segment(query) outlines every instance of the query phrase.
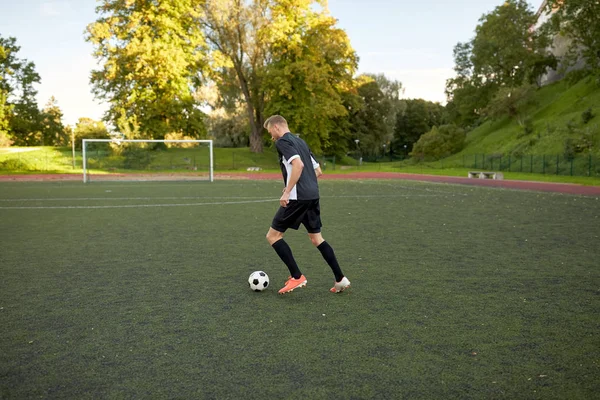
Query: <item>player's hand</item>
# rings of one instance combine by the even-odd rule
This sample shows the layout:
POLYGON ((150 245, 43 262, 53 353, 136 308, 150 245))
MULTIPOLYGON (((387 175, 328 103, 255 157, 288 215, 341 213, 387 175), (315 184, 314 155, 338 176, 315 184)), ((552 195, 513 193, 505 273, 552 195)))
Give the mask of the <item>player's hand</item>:
POLYGON ((289 201, 290 193, 285 191, 285 188, 280 199, 280 204, 282 207, 286 207, 289 203, 289 201))

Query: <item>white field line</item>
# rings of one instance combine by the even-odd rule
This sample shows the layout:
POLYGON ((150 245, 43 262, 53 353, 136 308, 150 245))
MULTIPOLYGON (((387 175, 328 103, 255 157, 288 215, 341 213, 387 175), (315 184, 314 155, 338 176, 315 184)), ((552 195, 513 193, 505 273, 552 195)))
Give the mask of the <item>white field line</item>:
POLYGON ((221 202, 197 203, 177 203, 155 204, 118 205, 99 206, 24 206, 4 207, 0 207, 0 209, 103 209, 126 208, 137 208, 160 207, 173 207, 194 206, 217 205, 242 204, 268 202, 274 202, 279 199, 273 199, 252 200, 221 202))
POLYGON ((261 197, 239 196, 235 197, 219 196, 208 196, 204 197, 200 196, 184 196, 182 197, 96 197, 80 198, 76 197, 66 198, 30 198, 0 199, 0 202, 8 202, 47 201, 79 201, 77 200, 86 201, 119 201, 142 200, 196 200, 219 199, 224 199, 228 200, 237 199, 250 199, 255 200, 266 199, 265 197, 261 197))
MULTIPOLYGON (((280 199, 274 198, 261 198, 237 197, 214 197, 214 198, 236 200, 233 201, 207 202, 191 203, 171 203, 149 204, 111 205, 83 205, 61 206, 0 206, 2 210, 13 209, 103 209, 126 208, 170 207, 198 206, 215 205, 228 205, 257 203, 276 202, 280 199), (247 199, 245 200, 237 200, 234 199, 247 199)), ((98 201, 110 200, 112 201, 145 200, 168 199, 172 200, 185 199, 203 199, 196 197, 171 197, 167 198, 145 197, 138 197, 136 198, 58 198, 36 199, 0 199, 0 201, 9 202, 32 201, 60 201, 69 200, 98 201)), ((321 198, 397 198, 422 197, 447 197, 437 194, 399 194, 395 195, 354 195, 322 196, 321 198)))

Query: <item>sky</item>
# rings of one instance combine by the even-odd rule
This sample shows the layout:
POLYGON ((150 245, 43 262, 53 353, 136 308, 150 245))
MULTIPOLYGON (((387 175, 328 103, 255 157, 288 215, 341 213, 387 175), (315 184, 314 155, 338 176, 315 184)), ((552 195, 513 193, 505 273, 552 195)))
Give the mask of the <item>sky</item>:
MULTIPOLYGON (((453 48, 457 43, 468 41, 474 37, 474 31, 481 17, 503 3, 503 0, 329 0, 329 9, 332 16, 338 20, 338 26, 345 30, 360 60, 358 73, 383 73, 387 78, 400 81, 404 89, 403 98, 422 98, 426 100, 445 103, 445 81, 453 75, 453 48)), ((33 61, 42 81, 36 86, 38 103, 41 109, 53 95, 64 114, 63 123, 73 125, 82 117, 100 120, 107 106, 94 98, 89 81, 90 71, 97 68, 96 60, 92 56, 93 46, 84 40, 84 28, 98 18, 94 10, 98 3, 94 0, 0 0, 0 37, 16 37, 19 49, 18 58, 33 61)), ((532 10, 537 11, 543 0, 529 0, 532 10)))

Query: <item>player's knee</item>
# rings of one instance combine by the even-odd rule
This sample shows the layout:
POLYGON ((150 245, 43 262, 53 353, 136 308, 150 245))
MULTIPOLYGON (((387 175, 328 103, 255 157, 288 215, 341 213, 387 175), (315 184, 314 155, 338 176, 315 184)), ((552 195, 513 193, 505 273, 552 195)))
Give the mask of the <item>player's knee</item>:
POLYGON ((266 235, 266 238, 270 245, 272 245, 277 241, 283 237, 284 236, 280 233, 272 230, 269 230, 266 235))
POLYGON ((311 241, 314 246, 317 247, 324 241, 323 237, 319 234, 315 235, 309 235, 311 241))

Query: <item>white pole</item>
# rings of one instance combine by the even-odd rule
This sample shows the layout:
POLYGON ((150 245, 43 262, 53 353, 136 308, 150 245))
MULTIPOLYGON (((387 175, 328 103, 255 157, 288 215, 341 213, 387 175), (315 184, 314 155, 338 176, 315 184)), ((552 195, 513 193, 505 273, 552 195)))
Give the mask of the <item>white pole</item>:
POLYGON ((213 182, 214 180, 213 163, 214 165, 213 158, 213 143, 212 139, 209 143, 210 165, 209 174, 210 178, 210 182, 213 182))
POLYGON ((76 166, 75 159, 75 145, 74 132, 73 127, 71 131, 72 150, 72 166, 74 170, 76 166))
POLYGON ((82 158, 83 178, 83 182, 86 183, 87 183, 87 178, 86 171, 87 173, 86 152, 86 139, 83 139, 82 142, 82 158))

